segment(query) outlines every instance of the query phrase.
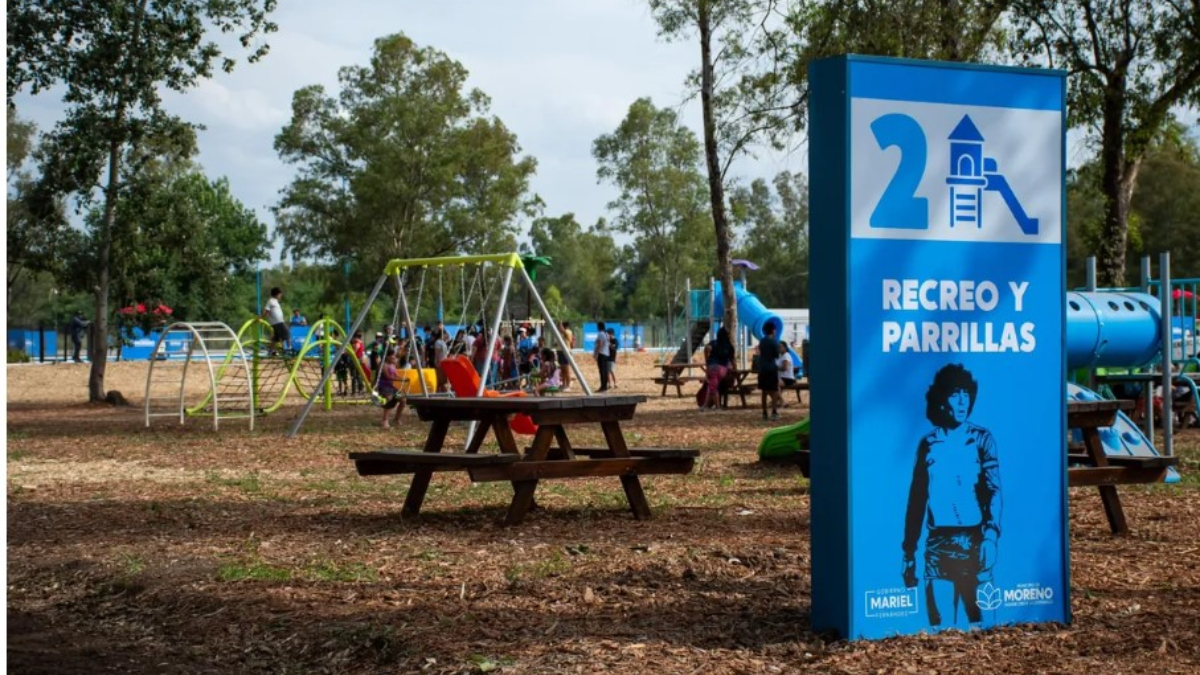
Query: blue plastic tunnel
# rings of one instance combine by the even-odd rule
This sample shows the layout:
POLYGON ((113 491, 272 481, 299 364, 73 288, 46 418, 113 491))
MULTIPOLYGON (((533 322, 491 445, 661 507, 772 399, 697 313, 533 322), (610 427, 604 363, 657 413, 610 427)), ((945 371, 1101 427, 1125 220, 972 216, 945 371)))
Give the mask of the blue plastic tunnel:
POLYGON ((1067 364, 1069 369, 1107 367, 1139 367, 1157 359, 1161 350, 1161 303, 1155 296, 1138 293, 1090 292, 1068 292, 1066 299, 1066 340, 1067 364))

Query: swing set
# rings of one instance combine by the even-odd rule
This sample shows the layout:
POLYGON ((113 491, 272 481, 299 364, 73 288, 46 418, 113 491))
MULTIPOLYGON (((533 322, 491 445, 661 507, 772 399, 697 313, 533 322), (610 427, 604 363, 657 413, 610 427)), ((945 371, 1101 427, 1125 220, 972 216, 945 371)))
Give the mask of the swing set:
MULTIPOLYGON (((489 326, 483 369, 473 396, 484 397, 496 366, 494 359, 504 316, 509 309, 508 299, 515 277, 524 284, 527 294, 536 304, 555 343, 566 344, 517 252, 498 254, 392 260, 387 264, 347 334, 351 335, 360 330, 379 295, 390 279, 394 284, 396 301, 391 325, 402 324, 404 331, 396 348, 418 372, 424 372, 422 346, 417 327, 428 275, 431 270, 437 274, 437 321, 444 322, 444 278, 447 269, 458 267, 462 294, 460 327, 489 326), (410 307, 407 294, 416 286, 416 303, 410 307), (472 314, 469 308, 478 294, 478 310, 472 314)), ((312 408, 327 389, 333 369, 326 368, 315 386, 309 389, 308 399, 292 424, 287 436, 295 437, 312 408)), ((571 353, 566 351, 568 364, 586 394, 590 396, 592 392, 571 353)), ((421 396, 435 396, 428 385, 425 376, 417 377, 421 396)), ((348 344, 340 344, 331 361, 336 364, 346 351, 348 344)), ((454 392, 457 397, 465 394, 461 389, 454 392)), ((380 373, 373 373, 376 385, 380 373)), ((509 324, 514 323, 509 312, 509 324)))

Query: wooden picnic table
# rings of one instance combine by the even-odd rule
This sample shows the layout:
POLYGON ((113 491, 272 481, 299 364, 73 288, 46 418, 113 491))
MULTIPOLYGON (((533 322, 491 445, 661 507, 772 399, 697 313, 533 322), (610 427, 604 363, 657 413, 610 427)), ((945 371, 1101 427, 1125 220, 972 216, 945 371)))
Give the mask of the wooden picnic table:
POLYGON ((422 451, 394 450, 349 454, 361 476, 414 473, 401 515, 418 515, 434 471, 464 470, 477 482, 505 481, 513 484, 514 495, 505 519, 507 525, 519 524, 533 504, 534 494, 541 479, 618 476, 635 519, 647 519, 652 515, 638 476, 648 474, 686 474, 692 470, 698 453, 695 449, 629 448, 620 424, 633 418, 638 404, 646 401, 642 395, 586 397, 436 398, 415 398, 408 401, 421 420, 433 423, 422 451), (451 422, 478 422, 464 452, 442 452, 451 422), (568 429, 590 424, 600 425, 606 445, 596 448, 576 447, 569 438, 568 429), (530 447, 521 451, 508 420, 515 414, 528 415, 538 427, 530 447), (479 454, 489 432, 495 435, 501 454, 479 454))
POLYGON ((691 382, 705 382, 706 376, 702 374, 698 376, 684 373, 698 368, 703 374, 706 365, 702 363, 669 363, 658 365, 662 372, 660 377, 654 378, 654 383, 663 385, 660 396, 665 397, 667 393, 667 388, 671 386, 676 387, 677 397, 682 397, 682 385, 691 382))
POLYGON ((1100 432, 1101 428, 1110 427, 1115 423, 1117 412, 1133 410, 1136 402, 1130 400, 1104 401, 1070 401, 1067 406, 1067 428, 1080 430, 1084 441, 1082 445, 1068 444, 1068 485, 1072 487, 1097 486, 1113 534, 1128 534, 1128 527, 1116 486, 1120 484, 1140 484, 1160 482, 1164 479, 1169 467, 1176 465, 1175 457, 1149 456, 1108 455, 1105 451, 1100 432))

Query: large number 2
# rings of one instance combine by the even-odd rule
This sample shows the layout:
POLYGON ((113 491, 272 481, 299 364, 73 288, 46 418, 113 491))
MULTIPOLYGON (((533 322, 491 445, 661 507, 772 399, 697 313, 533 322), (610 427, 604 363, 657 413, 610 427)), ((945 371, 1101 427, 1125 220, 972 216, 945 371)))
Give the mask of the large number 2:
POLYGON ((900 149, 900 161, 895 173, 870 217, 870 227, 875 228, 908 229, 928 229, 928 199, 915 196, 925 170, 927 155, 926 138, 920 125, 909 115, 894 113, 881 116, 871 123, 871 128, 882 151, 894 145, 900 149))

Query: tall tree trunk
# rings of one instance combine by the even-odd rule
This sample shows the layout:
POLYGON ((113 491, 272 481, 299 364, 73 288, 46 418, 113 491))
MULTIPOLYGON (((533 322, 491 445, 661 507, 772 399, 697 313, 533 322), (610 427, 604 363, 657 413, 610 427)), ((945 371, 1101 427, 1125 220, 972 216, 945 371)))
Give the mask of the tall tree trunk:
POLYGON ((1128 219, 1133 189, 1139 162, 1128 162, 1125 153, 1125 129, 1123 125, 1123 115, 1126 104, 1124 93, 1124 82, 1115 82, 1110 79, 1106 88, 1103 115, 1101 158, 1102 173, 1101 186, 1104 197, 1104 215, 1098 260, 1098 284, 1103 287, 1126 287, 1126 256, 1128 240, 1128 219))
MULTIPOLYGON (((89 356, 91 360, 88 387, 90 402, 105 400, 104 378, 106 370, 108 341, 108 325, 107 320, 112 236, 114 231, 118 198, 121 150, 123 144, 120 136, 109 140, 108 182, 105 192, 105 209, 97 259, 97 281, 92 328, 89 339, 89 356)), ((126 98, 130 77, 129 72, 134 67, 131 62, 126 64, 122 87, 115 103, 113 133, 124 136, 128 103, 126 98)), ((134 14, 131 36, 126 51, 126 58, 131 61, 136 59, 142 25, 148 0, 141 0, 134 14)))
MULTIPOLYGON (((112 233, 114 229, 118 196, 121 144, 116 140, 111 140, 109 148, 108 182, 106 192, 103 224, 99 239, 99 249, 97 257, 97 271, 92 328, 89 334, 89 356, 91 360, 88 388, 90 401, 96 402, 105 400, 104 379, 107 361, 108 326, 107 321, 112 233)), ((118 113, 118 120, 124 117, 123 110, 118 113)))
POLYGON ((712 28, 711 0, 700 0, 698 11, 698 24, 701 46, 701 96, 705 154, 709 182, 712 214, 715 228, 719 274, 722 282, 722 294, 724 311, 723 324, 728 330, 731 338, 740 350, 737 329, 738 316, 731 260, 731 237, 725 208, 723 184, 719 162, 713 109, 714 77, 711 46, 712 28))

